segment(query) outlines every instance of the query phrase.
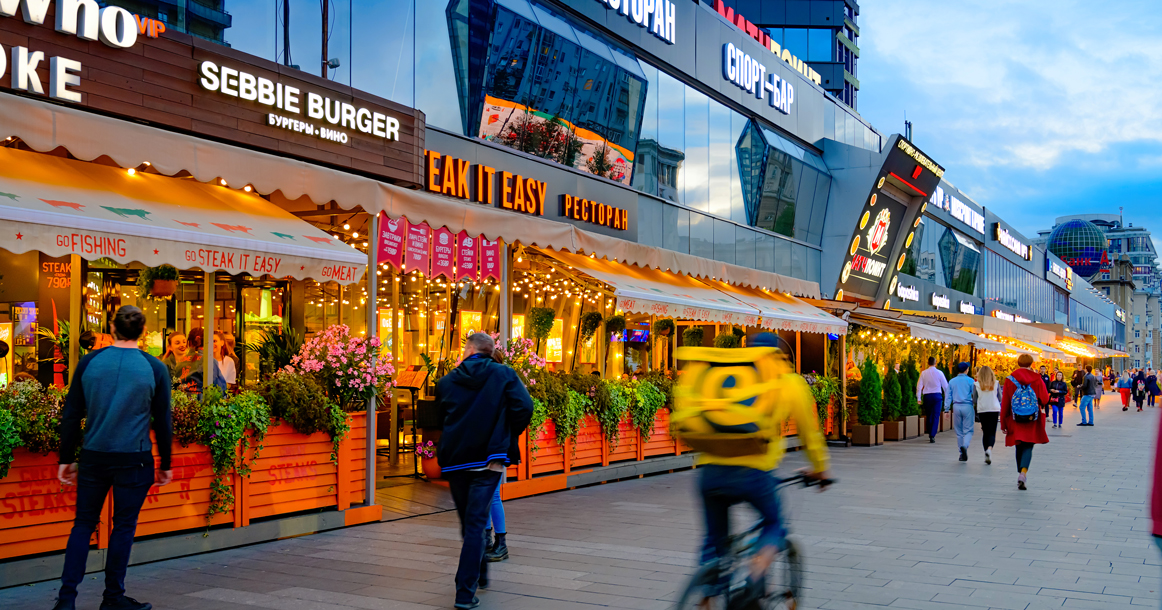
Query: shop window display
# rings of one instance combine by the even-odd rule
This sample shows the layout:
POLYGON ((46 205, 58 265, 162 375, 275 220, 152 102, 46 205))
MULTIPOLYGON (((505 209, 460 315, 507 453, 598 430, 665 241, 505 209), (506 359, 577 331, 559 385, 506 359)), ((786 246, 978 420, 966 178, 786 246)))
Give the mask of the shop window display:
POLYGON ((912 244, 907 253, 902 272, 964 293, 977 295, 977 280, 981 264, 981 254, 977 244, 956 230, 924 217, 916 230, 912 244))

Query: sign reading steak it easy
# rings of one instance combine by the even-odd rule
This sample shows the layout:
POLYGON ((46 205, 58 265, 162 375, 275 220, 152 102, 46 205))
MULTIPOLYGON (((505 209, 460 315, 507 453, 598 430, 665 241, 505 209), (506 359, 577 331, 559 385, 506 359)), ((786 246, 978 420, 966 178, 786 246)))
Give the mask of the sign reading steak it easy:
POLYGON ((0 88, 66 102, 76 107, 160 127, 351 170, 410 187, 421 185, 425 125, 421 112, 286 66, 282 66, 201 40, 196 45, 192 36, 166 28, 162 22, 93 0, 0 0, 0 41, 13 41, 0 44, 0 88), (77 39, 93 43, 79 45, 77 39))

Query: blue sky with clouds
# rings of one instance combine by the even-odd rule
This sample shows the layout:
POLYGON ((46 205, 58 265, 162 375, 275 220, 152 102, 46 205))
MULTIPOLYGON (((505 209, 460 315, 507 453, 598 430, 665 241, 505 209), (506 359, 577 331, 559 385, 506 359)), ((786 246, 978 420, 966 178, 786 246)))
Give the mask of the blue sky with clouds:
POLYGON ((945 178, 1028 236, 1051 226, 1056 216, 1079 213, 1115 213, 1124 206, 1125 222, 1150 227, 1156 244, 1162 243, 1162 40, 1158 24, 1162 21, 1162 0, 964 0, 933 2, 922 0, 866 0, 860 3, 859 112, 884 134, 902 132, 905 113, 912 122, 915 143, 947 169, 945 178))

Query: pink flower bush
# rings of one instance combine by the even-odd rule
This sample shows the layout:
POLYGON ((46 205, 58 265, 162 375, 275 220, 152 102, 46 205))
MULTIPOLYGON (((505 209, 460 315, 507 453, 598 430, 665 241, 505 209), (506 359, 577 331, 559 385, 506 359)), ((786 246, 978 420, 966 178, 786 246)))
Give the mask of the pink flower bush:
POLYGON ((345 325, 334 325, 316 335, 305 343, 298 354, 294 356, 288 369, 292 372, 314 376, 327 392, 341 405, 355 399, 367 400, 382 388, 390 385, 386 378, 394 374, 394 367, 391 362, 379 356, 381 343, 378 337, 351 336, 349 327, 345 325))
MULTIPOLYGON (((546 359, 535 352, 535 342, 531 339, 518 337, 509 340, 505 346, 498 346, 496 350, 503 361, 515 370, 527 386, 535 385, 534 373, 545 368, 546 364, 546 359)), ((493 335, 493 340, 498 340, 498 335, 493 335)))

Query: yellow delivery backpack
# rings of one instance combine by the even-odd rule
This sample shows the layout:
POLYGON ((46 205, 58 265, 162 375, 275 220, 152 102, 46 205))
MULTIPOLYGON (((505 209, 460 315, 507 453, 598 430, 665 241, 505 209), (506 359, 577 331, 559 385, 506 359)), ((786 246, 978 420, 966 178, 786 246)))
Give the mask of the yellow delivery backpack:
POLYGON ((672 433, 693 449, 711 455, 729 458, 767 454, 770 443, 780 434, 773 420, 777 406, 779 377, 788 370, 777 347, 727 348, 681 347, 675 352, 676 359, 689 361, 674 389, 675 408, 671 420, 672 433))

